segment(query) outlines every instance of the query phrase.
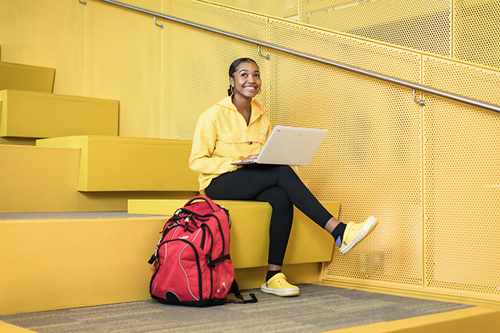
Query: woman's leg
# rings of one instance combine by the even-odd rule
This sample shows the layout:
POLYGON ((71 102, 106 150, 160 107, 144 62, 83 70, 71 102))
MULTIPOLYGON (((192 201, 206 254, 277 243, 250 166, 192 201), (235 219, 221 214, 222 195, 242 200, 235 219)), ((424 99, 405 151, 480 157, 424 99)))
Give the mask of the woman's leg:
POLYGON ((344 254, 349 251, 369 234, 371 233, 377 224, 377 219, 371 215, 365 222, 357 224, 353 222, 346 224, 340 222, 331 215, 312 194, 292 169, 288 166, 266 165, 254 165, 243 167, 232 172, 226 173, 212 180, 212 182, 206 190, 207 196, 220 199, 253 200, 265 190, 271 187, 278 187, 284 190, 292 203, 308 217, 331 234, 340 250, 344 254))
POLYGON ((257 201, 269 202, 272 207, 272 211, 269 234, 270 240, 268 259, 269 267, 269 271, 280 271, 282 266, 292 226, 293 216, 293 205, 284 190, 278 187, 272 187, 265 190, 254 199, 257 201))

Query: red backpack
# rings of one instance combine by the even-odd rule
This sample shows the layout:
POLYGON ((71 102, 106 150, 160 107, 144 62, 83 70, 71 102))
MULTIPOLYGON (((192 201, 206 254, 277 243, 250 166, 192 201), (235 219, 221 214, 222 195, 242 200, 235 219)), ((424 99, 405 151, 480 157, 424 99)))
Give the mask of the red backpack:
POLYGON ((163 303, 179 305, 200 306, 207 306, 225 304, 227 295, 232 292, 244 302, 256 302, 255 296, 251 294, 252 300, 245 301, 239 292, 234 277, 234 269, 229 255, 230 245, 230 219, 228 211, 215 203, 207 197, 198 196, 189 200, 182 208, 178 209, 165 225, 155 253, 148 262, 156 266, 150 284, 150 293, 153 298, 163 303))

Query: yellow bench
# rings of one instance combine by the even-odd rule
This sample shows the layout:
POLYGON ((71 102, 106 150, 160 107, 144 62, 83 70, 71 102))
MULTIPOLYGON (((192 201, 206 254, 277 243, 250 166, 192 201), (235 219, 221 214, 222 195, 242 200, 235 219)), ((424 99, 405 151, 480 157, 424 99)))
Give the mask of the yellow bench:
MULTIPOLYGON (((269 226, 272 209, 268 202, 217 200, 215 201, 229 210, 231 221, 231 244, 230 251, 235 269, 260 267, 267 266, 269 239, 269 226)), ((334 243, 333 237, 295 208, 293 225, 285 257, 284 264, 296 264, 326 262, 331 260, 334 243)), ((129 200, 128 207, 129 214, 171 215, 186 203, 186 200, 172 199, 163 199, 145 200, 129 200)), ((323 202, 324 206, 329 210, 331 214, 338 218, 340 204, 336 202, 323 202)))

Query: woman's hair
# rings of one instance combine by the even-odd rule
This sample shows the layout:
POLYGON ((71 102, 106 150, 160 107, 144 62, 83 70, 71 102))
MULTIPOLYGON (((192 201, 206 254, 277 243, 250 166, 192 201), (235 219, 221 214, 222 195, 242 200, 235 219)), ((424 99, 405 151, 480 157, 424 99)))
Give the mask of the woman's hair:
MULTIPOLYGON (((229 77, 233 77, 237 67, 242 63, 247 62, 252 62, 256 64, 257 66, 257 64, 253 59, 249 58, 240 58, 238 59, 237 59, 230 65, 229 70, 229 77)), ((228 96, 231 96, 233 92, 233 91, 231 84, 228 90, 228 96)))

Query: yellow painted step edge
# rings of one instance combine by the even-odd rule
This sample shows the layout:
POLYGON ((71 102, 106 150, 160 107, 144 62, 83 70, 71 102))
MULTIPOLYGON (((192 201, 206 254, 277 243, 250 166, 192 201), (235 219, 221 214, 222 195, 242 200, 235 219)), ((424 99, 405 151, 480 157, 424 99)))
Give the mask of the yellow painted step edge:
POLYGON ((35 332, 21 327, 10 324, 0 321, 0 332, 5 333, 24 333, 35 332))

